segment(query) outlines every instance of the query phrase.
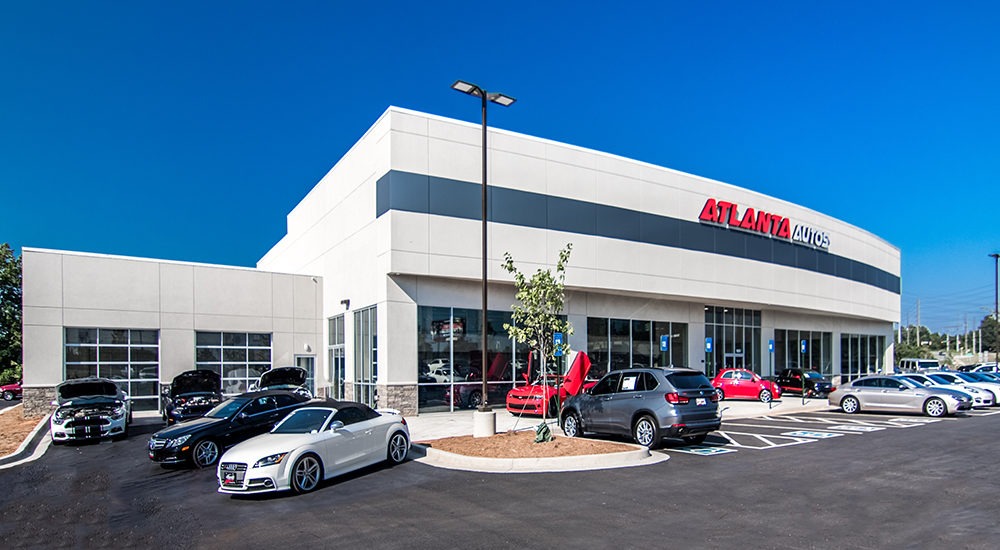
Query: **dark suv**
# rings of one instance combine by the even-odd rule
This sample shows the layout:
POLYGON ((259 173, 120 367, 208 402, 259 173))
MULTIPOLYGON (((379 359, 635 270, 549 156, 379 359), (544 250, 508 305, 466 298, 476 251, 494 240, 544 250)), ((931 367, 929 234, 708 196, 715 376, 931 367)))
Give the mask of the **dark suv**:
POLYGON ((642 368, 612 371, 583 393, 570 397, 566 402, 560 416, 562 429, 568 437, 576 437, 588 432, 624 435, 630 435, 636 443, 653 448, 665 437, 679 437, 689 444, 701 444, 709 433, 722 425, 718 409, 718 395, 708 379, 700 371, 676 368, 642 368))
POLYGON ((206 467, 215 463, 224 449, 257 435, 267 432, 288 413, 307 404, 310 398, 290 391, 272 390, 243 394, 224 401, 200 418, 179 423, 156 432, 149 440, 148 455, 151 460, 163 464, 188 462, 198 467, 206 467))

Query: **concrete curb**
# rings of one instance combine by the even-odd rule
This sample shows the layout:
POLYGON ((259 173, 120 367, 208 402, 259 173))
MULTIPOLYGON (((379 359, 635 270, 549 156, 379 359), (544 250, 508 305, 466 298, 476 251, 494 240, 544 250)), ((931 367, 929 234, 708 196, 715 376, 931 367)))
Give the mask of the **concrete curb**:
POLYGON ((626 444, 636 449, 629 451, 589 455, 537 458, 493 458, 465 456, 436 449, 413 443, 410 451, 422 456, 414 460, 428 465, 442 468, 487 473, 542 473, 584 471, 641 466, 659 463, 670 459, 666 453, 651 453, 648 448, 636 445, 626 444))
POLYGON ((35 460, 43 455, 47 449, 49 441, 45 438, 48 426, 49 415, 45 415, 38 423, 29 435, 13 453, 0 458, 0 469, 4 469, 19 465, 23 463, 35 460))

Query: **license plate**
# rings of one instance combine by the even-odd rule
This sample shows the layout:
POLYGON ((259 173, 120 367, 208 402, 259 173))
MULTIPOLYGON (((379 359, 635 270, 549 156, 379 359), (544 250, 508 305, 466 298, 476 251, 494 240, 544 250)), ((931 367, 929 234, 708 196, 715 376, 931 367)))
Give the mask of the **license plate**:
POLYGON ((705 405, 707 402, 706 398, 696 398, 696 405, 705 405))

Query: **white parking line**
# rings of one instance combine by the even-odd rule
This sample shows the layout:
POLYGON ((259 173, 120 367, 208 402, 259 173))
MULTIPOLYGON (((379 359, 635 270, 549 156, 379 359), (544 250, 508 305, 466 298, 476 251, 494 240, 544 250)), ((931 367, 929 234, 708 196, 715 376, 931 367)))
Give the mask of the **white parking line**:
MULTIPOLYGON (((725 422, 725 426, 734 426, 743 427, 758 428, 777 429, 786 430, 791 426, 785 425, 776 425, 754 424, 745 424, 741 423, 725 422)), ((859 435, 860 432, 853 431, 849 431, 848 434, 859 435)), ((827 426, 824 426, 823 429, 831 429, 827 426)))
POLYGON ((842 433, 824 432, 808 431, 802 430, 800 431, 786 432, 782 434, 786 436, 801 437, 824 439, 838 437, 846 435, 842 433))
POLYGON ((873 426, 852 425, 846 426, 829 426, 829 429, 833 429, 846 431, 869 432, 884 430, 886 429, 885 427, 873 426))
POLYGON ((753 433, 722 431, 720 430, 713 433, 727 439, 729 442, 727 446, 742 448, 762 450, 814 442, 817 440, 815 439, 796 437, 792 437, 781 435, 766 435, 753 433), (739 442, 731 436, 747 436, 758 440, 764 445, 747 445, 739 442), (786 442, 779 442, 784 440, 786 442))
POLYGON ((760 418, 771 421, 804 423, 829 424, 853 424, 865 426, 874 426, 898 428, 913 428, 921 424, 905 421, 901 422, 890 419, 888 420, 882 420, 851 418, 840 417, 830 418, 817 416, 809 417, 794 417, 786 415, 780 416, 765 416, 760 418))
POLYGON ((737 450, 723 447, 701 446, 689 446, 684 448, 672 449, 671 452, 678 452, 703 456, 710 456, 728 453, 737 452, 737 450))

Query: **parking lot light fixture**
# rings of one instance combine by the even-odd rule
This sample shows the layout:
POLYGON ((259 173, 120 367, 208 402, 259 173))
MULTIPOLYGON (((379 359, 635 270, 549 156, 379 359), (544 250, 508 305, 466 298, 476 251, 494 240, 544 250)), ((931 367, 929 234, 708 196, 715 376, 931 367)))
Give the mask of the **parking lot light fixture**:
POLYGON ((457 80, 451 87, 455 90, 481 98, 482 122, 482 223, 481 229, 482 243, 481 253, 482 259, 482 298, 481 325, 481 338, 482 398, 479 407, 479 412, 485 412, 489 410, 487 406, 487 312, 487 262, 487 103, 492 102, 506 107, 512 105, 516 100, 504 94, 496 93, 490 93, 478 86, 462 80, 457 80))

